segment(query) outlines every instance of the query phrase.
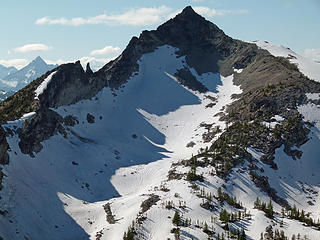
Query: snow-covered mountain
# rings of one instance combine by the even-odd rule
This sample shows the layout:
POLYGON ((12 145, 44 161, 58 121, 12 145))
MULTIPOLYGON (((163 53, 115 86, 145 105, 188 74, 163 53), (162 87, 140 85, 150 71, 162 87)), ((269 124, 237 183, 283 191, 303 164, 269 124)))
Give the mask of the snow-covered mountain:
POLYGON ((0 65, 0 72, 4 74, 0 74, 0 89, 5 93, 0 95, 0 99, 2 100, 11 95, 25 86, 48 71, 58 66, 56 65, 48 64, 39 56, 26 66, 22 69, 18 70, 12 67, 6 68, 3 72, 0 65))
POLYGON ((61 65, 32 82, 12 97, 0 103, 0 162, 2 166, 0 173, 0 236, 5 239, 238 239, 267 239, 282 239, 301 236, 310 239, 320 239, 318 219, 320 214, 319 189, 320 99, 320 85, 317 65, 312 64, 288 49, 265 42, 248 43, 228 37, 223 31, 194 12, 190 6, 177 16, 152 31, 145 31, 138 37, 134 37, 120 56, 95 73, 88 64, 85 71, 79 62, 61 65))
POLYGON ((2 65, 0 65, 0 78, 6 77, 6 76, 11 74, 17 71, 19 71, 14 67, 6 67, 2 65))

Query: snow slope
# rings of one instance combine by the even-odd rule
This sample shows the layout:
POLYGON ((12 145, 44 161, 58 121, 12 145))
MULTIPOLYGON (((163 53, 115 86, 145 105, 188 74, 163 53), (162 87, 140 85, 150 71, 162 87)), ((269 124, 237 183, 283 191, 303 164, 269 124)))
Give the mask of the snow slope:
MULTIPOLYGON (((233 85, 231 76, 225 78, 217 74, 206 74, 196 77, 205 84, 212 81, 207 87, 215 91, 206 94, 217 98, 217 104, 211 108, 205 106, 212 101, 204 95, 192 91, 180 85, 173 77, 177 70, 186 66, 184 57, 178 58, 175 53, 176 49, 169 46, 162 46, 153 53, 145 54, 139 62, 140 67, 139 72, 133 75, 123 89, 113 92, 106 88, 99 92, 95 99, 83 101, 73 105, 55 109, 61 116, 72 115, 78 118, 79 124, 70 129, 67 140, 58 134, 43 143, 44 149, 33 158, 21 153, 18 144, 19 139, 16 135, 7 139, 12 149, 10 155, 11 163, 3 169, 7 176, 2 194, 1 204, 10 212, 5 219, 0 218, 0 236, 11 239, 19 239, 23 236, 33 239, 67 239, 87 239, 90 235, 93 240, 98 231, 103 230, 103 239, 119 239, 139 211, 141 202, 146 197, 142 196, 165 180, 172 163, 181 158, 186 158, 203 146, 201 138, 205 129, 198 126, 202 121, 210 121, 225 127, 214 115, 222 110, 222 107, 231 102, 231 94, 240 93, 239 87, 233 85), (112 209, 120 220, 114 225, 108 225, 102 206, 107 200, 112 202, 112 209), (89 124, 86 120, 87 112, 95 116, 95 124, 89 124), (186 143, 193 141, 197 144, 192 148, 187 148, 186 143), (20 207, 28 203, 28 208, 20 207)), ((22 120, 8 123, 6 127, 13 129, 24 122, 22 120)), ((169 235, 169 224, 162 234, 169 235)), ((195 70, 191 69, 192 73, 196 74, 195 70)))
MULTIPOLYGON (((278 216, 272 221, 264 216, 263 212, 253 209, 253 202, 257 197, 268 202, 268 196, 255 186, 248 173, 248 164, 235 169, 227 182, 212 174, 215 170, 211 167, 196 168, 205 178, 204 183, 196 182, 202 189, 196 190, 183 178, 168 181, 168 171, 174 169, 179 173, 186 173, 190 169, 186 167, 172 165, 182 159, 187 159, 210 144, 203 141, 202 135, 207 130, 200 123, 212 124, 223 129, 227 126, 219 120, 218 113, 224 112, 225 106, 233 102, 232 95, 241 93, 240 87, 233 84, 233 75, 224 77, 217 73, 207 73, 200 75, 186 64, 185 57, 174 54, 178 49, 165 45, 148 54, 144 54, 139 61, 139 71, 133 74, 127 83, 118 90, 112 90, 105 88, 92 99, 81 101, 73 105, 60 107, 54 110, 62 116, 74 115, 80 123, 68 128, 67 139, 58 134, 43 142, 43 149, 33 158, 21 153, 18 146, 19 138, 15 135, 7 138, 11 148, 10 155, 10 164, 4 168, 5 178, 0 203, 9 213, 4 217, 0 217, 0 235, 6 239, 106 239, 121 239, 125 230, 140 216, 146 219, 140 224, 135 225, 139 239, 174 239, 174 235, 170 232, 173 227, 172 220, 175 210, 179 211, 184 219, 193 219, 190 227, 181 227, 181 239, 207 239, 207 235, 201 230, 205 223, 218 234, 225 233, 219 220, 219 212, 223 207, 230 211, 238 211, 233 207, 228 205, 220 206, 217 200, 213 200, 218 209, 214 211, 207 210, 199 206, 204 202, 203 196, 199 195, 200 190, 216 196, 218 188, 222 187, 224 191, 240 200, 251 216, 231 225, 236 229, 245 229, 249 239, 259 239, 260 235, 270 223, 276 228, 284 229, 288 236, 299 233, 306 235, 311 239, 320 239, 319 232, 296 221, 285 219, 285 228, 280 228, 278 216), (177 71, 187 67, 197 80, 208 88, 209 92, 202 94, 179 84, 174 76, 177 71), (141 203, 150 197, 150 193, 158 195, 160 200, 145 213, 141 213, 141 203), (109 223, 103 206, 108 202, 115 220, 114 224, 109 223), (95 117, 94 123, 87 123, 88 112, 95 117), (166 208, 169 201, 174 205, 173 209, 166 208), (195 143, 194 147, 186 147, 191 142, 195 143)), ((311 134, 312 140, 302 146, 304 152, 308 152, 300 160, 294 161, 286 156, 280 148, 276 153, 276 163, 280 166, 278 172, 258 161, 261 155, 253 149, 248 149, 257 160, 260 167, 264 169, 264 174, 272 178, 270 183, 278 192, 282 196, 292 203, 299 200, 299 207, 314 212, 316 218, 319 214, 318 199, 314 196, 314 206, 309 206, 301 185, 319 191, 316 172, 319 168, 316 158, 320 139, 311 134), (305 172, 315 172, 315 176, 309 176, 305 172), (302 169, 295 178, 296 169, 302 169)), ((24 122, 33 112, 22 119, 9 123, 5 126, 13 130, 24 122)), ((275 119, 280 125, 283 118, 277 115, 275 119)), ((275 204, 275 209, 280 212, 280 206, 275 204)), ((241 68, 234 71, 241 72, 241 68)))
POLYGON ((56 73, 55 71, 53 72, 45 79, 44 80, 38 87, 35 91, 35 99, 38 99, 39 95, 41 95, 43 92, 47 87, 47 86, 51 80, 52 76, 56 73))

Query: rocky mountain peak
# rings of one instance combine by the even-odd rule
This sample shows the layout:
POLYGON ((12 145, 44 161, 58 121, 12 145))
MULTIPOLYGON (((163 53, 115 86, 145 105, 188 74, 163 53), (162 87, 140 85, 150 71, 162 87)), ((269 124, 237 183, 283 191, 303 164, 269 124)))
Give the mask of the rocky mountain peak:
POLYGON ((193 10, 189 5, 188 7, 184 8, 182 12, 174 17, 174 18, 159 26, 156 31, 158 36, 165 39, 165 41, 168 41, 172 44, 196 44, 208 42, 215 43, 220 40, 225 40, 227 37, 221 29, 220 29, 214 24, 208 21, 193 10))
POLYGON ((31 62, 36 63, 45 63, 45 61, 39 56, 38 56, 31 62))
POLYGON ((191 20, 204 20, 204 19, 201 15, 197 14, 191 6, 188 6, 184 8, 181 13, 176 16, 175 18, 185 19, 190 21, 191 20))

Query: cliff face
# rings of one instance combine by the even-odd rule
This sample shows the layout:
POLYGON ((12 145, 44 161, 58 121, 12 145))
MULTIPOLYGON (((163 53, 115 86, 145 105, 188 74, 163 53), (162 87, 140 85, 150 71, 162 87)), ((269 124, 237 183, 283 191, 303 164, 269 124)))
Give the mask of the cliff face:
MULTIPOLYGON (((3 128, 0 125, 0 165, 5 165, 9 163, 9 156, 7 151, 9 150, 9 146, 6 139, 6 134, 3 128)), ((2 170, 0 167, 0 191, 2 188, 2 181, 3 175, 2 170)))
POLYGON ((0 125, 0 164, 3 165, 8 164, 9 162, 9 157, 7 151, 9 148, 9 146, 6 139, 6 134, 3 128, 0 125))
POLYGON ((44 91, 39 97, 40 104, 42 108, 52 107, 56 108, 60 106, 73 104, 83 99, 89 99, 95 95, 106 85, 106 81, 103 79, 95 77, 91 70, 89 64, 86 69, 88 70, 84 71, 79 60, 75 63, 65 64, 58 67, 55 73, 52 77, 47 87, 44 91))

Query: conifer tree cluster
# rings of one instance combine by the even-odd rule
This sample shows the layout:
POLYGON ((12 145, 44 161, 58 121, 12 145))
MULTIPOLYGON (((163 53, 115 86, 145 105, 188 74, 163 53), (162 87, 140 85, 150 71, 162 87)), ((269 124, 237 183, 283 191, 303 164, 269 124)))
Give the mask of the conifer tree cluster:
POLYGON ((232 197, 227 194, 228 193, 222 192, 222 190, 220 186, 218 189, 218 199, 221 204, 224 200, 225 201, 230 205, 236 208, 241 209, 243 208, 242 203, 239 201, 237 201, 236 197, 232 197))
POLYGON ((320 230, 320 224, 319 219, 317 223, 310 217, 310 213, 307 213, 303 210, 297 209, 296 205, 294 205, 294 206, 291 210, 287 209, 282 209, 282 215, 283 217, 287 217, 291 219, 297 220, 304 223, 309 226, 313 226, 319 228, 320 230))
POLYGON ((270 199, 268 204, 264 202, 262 202, 258 197, 254 203, 254 208, 261 210, 266 213, 266 217, 271 218, 273 218, 274 213, 273 208, 272 202, 271 199, 270 199))
POLYGON ((279 231, 280 230, 276 229, 273 231, 273 229, 271 225, 270 225, 266 227, 265 233, 261 233, 261 235, 260 240, 288 240, 288 238, 285 234, 283 230, 279 231))
POLYGON ((226 233, 222 233, 221 236, 218 232, 217 237, 216 239, 219 240, 226 240, 232 238, 232 239, 241 240, 245 240, 247 239, 246 234, 243 228, 242 228, 240 232, 238 229, 232 229, 225 234, 226 233))

